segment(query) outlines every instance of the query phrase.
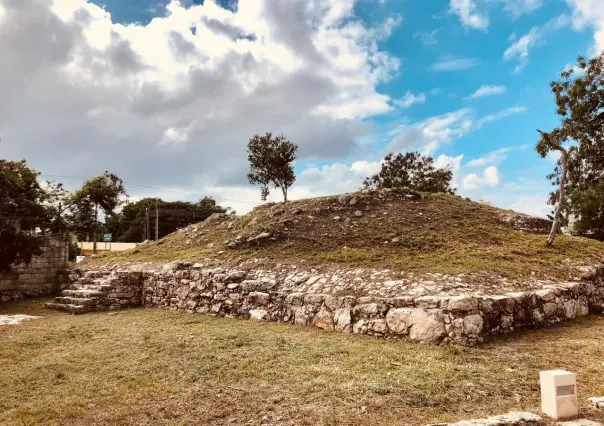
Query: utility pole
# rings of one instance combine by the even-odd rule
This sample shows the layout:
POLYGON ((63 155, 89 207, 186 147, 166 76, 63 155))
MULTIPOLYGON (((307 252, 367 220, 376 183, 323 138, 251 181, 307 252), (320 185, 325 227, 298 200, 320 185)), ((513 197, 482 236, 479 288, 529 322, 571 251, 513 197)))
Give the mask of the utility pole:
POLYGON ((151 239, 150 238, 150 225, 149 212, 150 204, 148 204, 145 211, 145 217, 146 227, 145 240, 151 239))
POLYGON ((159 222, 158 205, 158 201, 156 198, 155 203, 155 238, 156 242, 159 238, 158 239, 159 231, 159 222))

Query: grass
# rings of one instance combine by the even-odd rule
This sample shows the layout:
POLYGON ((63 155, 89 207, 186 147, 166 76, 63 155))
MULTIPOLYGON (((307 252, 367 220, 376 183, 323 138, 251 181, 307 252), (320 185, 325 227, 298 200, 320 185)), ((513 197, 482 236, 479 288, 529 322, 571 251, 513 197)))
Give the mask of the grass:
POLYGON ((191 425, 258 424, 265 415, 273 425, 421 425, 425 423, 497 415, 512 410, 526 410, 539 413, 538 371, 563 367, 578 374, 581 415, 604 422, 604 414, 588 406, 585 397, 604 395, 604 317, 590 317, 548 329, 527 332, 473 349, 427 346, 315 330, 310 328, 207 317, 157 309, 149 309, 71 316, 43 309, 41 300, 0 305, 0 313, 42 315, 40 320, 0 328, 0 390, 0 425, 191 425))
POLYGON ((326 197, 263 206, 242 217, 206 222, 186 228, 157 242, 150 243, 128 252, 108 254, 94 260, 90 264, 118 262, 189 260, 212 258, 221 263, 228 264, 251 258, 262 258, 264 263, 256 266, 270 266, 281 262, 301 263, 315 267, 327 264, 349 267, 366 267, 399 269, 411 272, 435 272, 449 274, 488 272, 512 278, 527 277, 558 279, 569 279, 575 274, 570 265, 575 263, 592 264, 602 263, 604 259, 604 244, 584 238, 559 236, 553 247, 546 247, 546 236, 526 233, 515 230, 502 218, 510 212, 444 194, 425 194, 421 200, 411 201, 405 198, 403 193, 395 191, 385 195, 377 192, 358 194, 359 202, 354 206, 341 206, 336 197, 326 197), (226 243, 239 235, 247 238, 266 231, 271 232, 275 240, 259 245, 245 245, 233 250, 226 248, 226 243), (354 217, 355 210, 362 211, 362 218, 354 217))

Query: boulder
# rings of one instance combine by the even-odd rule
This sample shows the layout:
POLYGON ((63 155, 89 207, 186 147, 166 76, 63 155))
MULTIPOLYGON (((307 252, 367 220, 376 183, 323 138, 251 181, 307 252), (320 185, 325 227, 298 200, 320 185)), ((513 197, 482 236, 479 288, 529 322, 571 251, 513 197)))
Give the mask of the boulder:
POLYGON ((312 322, 315 327, 325 330, 334 330, 334 323, 331 312, 327 308, 323 306, 320 310, 315 316, 312 322))

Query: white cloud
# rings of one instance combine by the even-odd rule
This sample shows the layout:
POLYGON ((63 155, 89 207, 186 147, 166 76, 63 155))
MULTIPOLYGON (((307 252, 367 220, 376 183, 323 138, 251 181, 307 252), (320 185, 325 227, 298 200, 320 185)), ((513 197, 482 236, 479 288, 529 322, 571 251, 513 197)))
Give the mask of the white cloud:
POLYGON ((437 62, 428 68, 429 71, 454 71, 467 69, 475 67, 480 64, 480 60, 473 58, 463 58, 447 57, 443 57, 437 62))
POLYGON ((507 12, 512 15, 513 18, 517 18, 523 15, 531 13, 538 9, 542 6, 542 0, 496 0, 505 4, 504 9, 507 12))
POLYGON ((484 171, 484 180, 487 185, 491 187, 497 186, 499 184, 500 180, 499 172, 496 166, 488 166, 484 171))
POLYGON ((464 27, 481 30, 486 30, 489 25, 489 20, 487 16, 478 12, 476 4, 473 0, 450 0, 450 7, 449 12, 458 15, 464 27))
POLYGON ((433 46, 437 44, 436 34, 441 30, 440 29, 436 29, 428 32, 423 32, 419 31, 415 33, 414 32, 413 38, 415 39, 419 39, 424 46, 433 46))
POLYGON ((393 138, 385 150, 392 152, 404 152, 412 150, 420 150, 426 154, 432 154, 441 146, 460 138, 472 131, 479 129, 485 124, 493 122, 511 115, 526 111, 526 107, 510 107, 496 113, 477 118, 473 109, 465 108, 439 116, 435 116, 415 123, 399 125, 388 133, 393 138))
POLYGON ((482 97, 501 94, 506 91, 506 86, 495 86, 483 85, 478 89, 471 95, 465 99, 474 99, 482 97))
POLYGON ((524 67, 528 64, 530 52, 533 48, 543 45, 547 36, 552 33, 570 24, 570 18, 563 14, 549 21, 542 26, 533 26, 528 33, 518 38, 513 33, 510 37, 511 44, 504 52, 504 61, 516 60, 518 63, 513 72, 515 74, 519 74, 524 67))
POLYGON ((482 180, 477 174, 473 173, 471 173, 466 176, 463 181, 463 187, 466 189, 475 189, 480 187, 482 182, 482 180))
POLYGON ((604 3, 600 0, 566 0, 566 2, 573 11, 572 20, 574 30, 580 30, 586 26, 586 25, 592 28, 594 32, 594 45, 592 50, 596 53, 604 51, 604 3))
POLYGON ((424 93, 419 93, 418 95, 414 95, 410 92, 408 92, 400 99, 392 101, 395 105, 401 108, 408 108, 416 104, 422 104, 426 102, 426 97, 424 93))
POLYGON ((27 158, 30 165, 46 174, 94 176, 108 169, 126 180, 149 186, 209 194, 218 189, 247 186, 245 144, 255 133, 283 133, 300 146, 299 161, 345 159, 358 149, 361 140, 369 134, 371 123, 365 118, 393 110, 392 99, 378 90, 379 85, 391 80, 398 72, 400 61, 380 48, 380 43, 390 36, 402 19, 396 15, 373 27, 354 15, 353 0, 292 0, 284 3, 269 0, 241 1, 235 11, 224 8, 212 0, 188 7, 174 0, 168 4, 166 16, 156 17, 147 24, 117 25, 106 10, 84 0, 0 0, 0 52, 0 86, 3 157, 14 159, 27 158))
POLYGON ((411 150, 420 149, 427 154, 433 153, 440 145, 461 137, 469 132, 474 121, 471 119, 472 109, 462 109, 457 111, 448 113, 440 116, 431 117, 425 120, 409 125, 405 125, 399 126, 390 133, 394 137, 388 146, 386 151, 393 152, 403 152, 411 150))
POLYGON ((453 157, 448 156, 444 154, 441 154, 435 159, 434 164, 435 168, 445 169, 449 168, 453 173, 454 175, 458 174, 461 168, 461 163, 463 159, 464 155, 463 154, 453 157))
POLYGON ((474 190, 486 185, 490 187, 494 187, 499 185, 501 178, 498 170, 496 166, 490 166, 485 168, 481 177, 475 173, 471 173, 465 176, 463 180, 463 188, 469 190, 474 190))
POLYGON ((467 164, 468 167, 481 167, 485 166, 489 164, 495 164, 499 163, 505 159, 511 148, 507 147, 492 152, 482 157, 469 161, 467 164))
POLYGON ((509 116, 527 111, 527 108, 523 106, 513 106, 515 107, 510 107, 500 111, 494 114, 490 114, 483 117, 477 120, 476 124, 477 128, 481 128, 484 124, 499 120, 499 119, 504 118, 509 116))

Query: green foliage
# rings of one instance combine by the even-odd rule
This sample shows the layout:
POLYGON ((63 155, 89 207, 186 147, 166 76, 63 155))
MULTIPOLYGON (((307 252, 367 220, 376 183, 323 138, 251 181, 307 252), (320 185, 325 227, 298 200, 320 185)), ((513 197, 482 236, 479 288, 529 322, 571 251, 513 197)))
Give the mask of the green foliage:
MULTIPOLYGON (((536 148, 540 155, 544 156, 563 144, 571 144, 567 149, 568 178, 565 187, 569 199, 563 209, 563 215, 568 218, 575 217, 574 230, 580 234, 593 234, 596 238, 604 240, 604 62, 604 53, 590 60, 579 56, 578 61, 579 74, 572 70, 562 72, 560 80, 551 83, 557 107, 557 112, 561 118, 561 125, 549 133, 544 133, 536 148)), ((554 186, 559 187, 562 170, 559 160, 553 172, 548 176, 554 186)), ((551 192, 549 200, 550 204, 557 204, 559 196, 557 192, 551 192)))
POLYGON ((261 185, 261 199, 265 201, 270 192, 270 188, 281 188, 285 202, 287 202, 287 195, 288 189, 294 182, 296 178, 294 172, 293 163, 296 158, 298 146, 288 140, 282 135, 273 137, 271 133, 267 133, 263 136, 256 135, 249 140, 247 153, 250 166, 250 171, 248 174, 248 180, 252 185, 257 184, 261 185))
POLYGON ((101 225, 99 221, 99 211, 101 211, 107 216, 112 215, 115 209, 121 202, 121 198, 127 195, 122 180, 114 174, 106 172, 101 176, 96 177, 85 182, 82 188, 74 193, 70 199, 70 221, 72 229, 81 237, 88 234, 92 234, 94 243, 93 252, 96 252, 96 236, 100 229, 101 225))
POLYGON ((191 224, 201 222, 214 213, 226 213, 227 209, 220 207, 212 197, 205 197, 197 203, 177 201, 173 202, 167 202, 160 199, 146 198, 136 202, 126 204, 120 213, 111 215, 106 218, 105 227, 106 232, 112 233, 115 241, 126 242, 139 242, 144 239, 146 223, 145 221, 146 209, 149 208, 149 225, 151 237, 155 236, 155 205, 157 200, 159 220, 159 239, 167 235, 191 224))
POLYGON ((395 156, 392 152, 385 157, 380 171, 372 176, 365 178, 363 184, 365 188, 372 188, 376 189, 402 187, 406 187, 416 191, 433 193, 442 192, 452 194, 456 191, 450 185, 454 173, 449 169, 440 169, 435 167, 433 158, 428 156, 424 156, 417 152, 403 154, 399 153, 395 156))
POLYGON ((37 179, 39 174, 27 166, 25 161, 16 162, 4 160, 0 160, 0 271, 9 271, 12 264, 29 263, 33 256, 41 253, 40 246, 42 242, 42 238, 34 233, 38 230, 42 231, 46 230, 49 224, 47 211, 43 204, 47 198, 47 194, 41 187, 37 179))

